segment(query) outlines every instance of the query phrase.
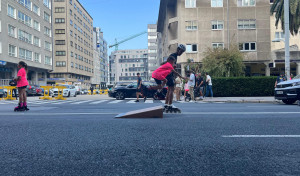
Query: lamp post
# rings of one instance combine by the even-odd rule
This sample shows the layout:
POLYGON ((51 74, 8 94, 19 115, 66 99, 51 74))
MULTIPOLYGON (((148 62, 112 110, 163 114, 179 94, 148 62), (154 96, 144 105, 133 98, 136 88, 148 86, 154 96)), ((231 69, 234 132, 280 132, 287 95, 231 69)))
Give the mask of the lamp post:
POLYGON ((286 77, 288 81, 290 78, 290 55, 289 40, 290 36, 289 23, 289 0, 284 0, 284 17, 285 33, 285 67, 286 77))

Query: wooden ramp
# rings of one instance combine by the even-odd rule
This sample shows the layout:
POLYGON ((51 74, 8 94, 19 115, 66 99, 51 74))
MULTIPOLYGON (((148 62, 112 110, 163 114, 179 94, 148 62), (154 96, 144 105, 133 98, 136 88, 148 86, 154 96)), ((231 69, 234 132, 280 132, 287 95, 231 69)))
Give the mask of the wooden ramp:
POLYGON ((120 114, 115 117, 116 118, 163 118, 163 107, 161 106, 158 106, 154 107, 148 108, 132 111, 125 113, 120 114))

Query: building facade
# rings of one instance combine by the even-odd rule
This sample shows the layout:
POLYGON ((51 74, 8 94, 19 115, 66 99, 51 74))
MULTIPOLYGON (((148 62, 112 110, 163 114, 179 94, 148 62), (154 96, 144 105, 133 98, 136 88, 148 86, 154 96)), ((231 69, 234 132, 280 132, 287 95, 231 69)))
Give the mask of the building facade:
POLYGON ((38 1, 20 0, 16 1, 10 0, 0 0, 0 80, 1 80, 0 84, 7 85, 9 79, 17 76, 17 66, 18 62, 23 61, 28 65, 27 79, 31 85, 46 85, 49 71, 53 70, 52 63, 53 65, 52 57, 52 31, 51 26, 52 22, 51 17, 51 11, 52 7, 51 0, 38 1))
POLYGON ((151 79, 152 72, 159 67, 160 64, 162 60, 159 60, 158 57, 157 50, 158 52, 157 37, 157 25, 155 24, 149 24, 148 27, 148 71, 149 79, 151 79))
POLYGON ((94 66, 94 70, 93 77, 91 79, 91 86, 96 87, 94 88, 99 88, 100 86, 101 81, 100 62, 100 50, 97 46, 97 40, 100 31, 95 29, 94 27, 93 34, 93 48, 94 66))
POLYGON ((148 80, 148 50, 146 49, 139 49, 137 50, 120 50, 112 52, 110 58, 110 84, 114 84, 118 82, 132 82, 137 80, 137 73, 140 73, 142 80, 148 80))
MULTIPOLYGON (((159 56, 164 58, 176 50, 178 44, 185 44, 187 49, 185 53, 177 59, 182 68, 189 58, 196 62, 202 62, 205 50, 209 47, 218 47, 227 48, 233 45, 237 46, 245 55, 244 62, 246 66, 246 75, 252 76, 259 75, 273 75, 272 70, 268 65, 273 62, 272 51, 274 48, 272 42, 275 27, 272 18, 275 18, 270 15, 270 0, 179 0, 161 0, 158 22, 158 30, 161 36, 158 41, 158 45, 161 49, 159 56)), ((184 73, 183 69, 180 70, 184 73)))
POLYGON ((49 83, 56 83, 65 82, 77 85, 81 85, 83 88, 87 88, 91 86, 91 78, 94 74, 93 39, 93 19, 80 3, 78 0, 64 0, 60 1, 53 1, 53 22, 54 44, 54 70, 51 74, 51 77, 49 83))
MULTIPOLYGON (((105 39, 104 38, 103 33, 99 27, 95 27, 93 28, 94 32, 94 42, 93 40, 94 46, 94 53, 98 54, 96 61, 97 61, 97 67, 94 74, 94 77, 97 77, 97 85, 99 82, 100 88, 102 88, 103 89, 107 87, 108 79, 108 64, 107 43, 105 39)), ((96 58, 95 55, 94 58, 96 58)))

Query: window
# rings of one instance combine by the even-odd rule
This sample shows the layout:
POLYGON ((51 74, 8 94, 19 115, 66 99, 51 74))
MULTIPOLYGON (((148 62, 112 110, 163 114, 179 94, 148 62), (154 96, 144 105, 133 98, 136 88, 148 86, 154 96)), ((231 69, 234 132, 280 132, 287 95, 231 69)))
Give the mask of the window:
POLYGON ((64 61, 56 61, 56 67, 66 67, 66 62, 64 61))
POLYGON ((73 52, 70 53, 71 57, 75 56, 73 54, 73 52))
POLYGON ((285 37, 285 36, 284 32, 275 32, 275 38, 278 39, 284 39, 285 37))
POLYGON ((73 68, 74 67, 74 63, 72 61, 71 63, 71 67, 73 68))
POLYGON ((13 57, 17 57, 16 50, 16 46, 12 45, 9 44, 9 53, 8 51, 9 56, 13 57))
POLYGON ((55 34, 65 34, 65 29, 56 29, 55 32, 55 34))
POLYGON ((256 20, 238 20, 238 29, 256 29, 256 20))
POLYGON ((19 11, 18 13, 18 17, 19 21, 31 27, 32 26, 32 22, 31 17, 30 17, 19 11))
POLYGON ((34 20, 33 27, 34 29, 40 31, 40 23, 34 20))
POLYGON ((211 7, 223 7, 223 0, 211 0, 211 7))
POLYGON ((73 36, 73 32, 74 31, 70 30, 70 36, 73 36))
POLYGON ((49 51, 53 50, 52 49, 52 47, 51 43, 50 43, 46 41, 45 40, 44 47, 45 49, 49 51))
POLYGON ((41 55, 38 53, 34 53, 34 62, 41 63, 41 55))
POLYGON ((44 12, 44 20, 50 23, 51 23, 50 16, 48 13, 44 12))
POLYGON ((65 40, 56 40, 55 43, 57 45, 65 45, 65 40))
POLYGON ((72 4, 72 0, 69 0, 69 3, 72 4))
POLYGON ((185 8, 196 8, 196 0, 185 0, 185 8))
POLYGON ((55 23, 65 23, 65 18, 55 18, 55 23))
POLYGON ((212 48, 224 48, 224 43, 212 43, 212 48))
POLYGON ((40 8, 36 5, 34 3, 33 8, 33 12, 37 14, 38 15, 40 15, 40 8))
POLYGON ((197 30, 197 21, 186 21, 186 30, 197 30))
POLYGON ((27 43, 32 44, 32 35, 20 29, 18 31, 18 36, 19 40, 23 41, 27 43))
POLYGON ((256 43, 254 42, 250 42, 252 43, 240 43, 239 46, 239 50, 242 51, 256 51, 256 43))
POLYGON ((24 6, 28 9, 31 10, 31 1, 29 0, 18 0, 18 3, 24 6))
POLYGON ((36 46, 40 47, 40 39, 38 37, 34 36, 33 40, 33 44, 36 46))
POLYGON ((65 0, 54 0, 54 2, 65 2, 65 0))
POLYGON ((70 14, 72 17, 72 10, 70 8, 70 14))
POLYGON ((70 21, 70 25, 72 26, 73 25, 73 21, 71 19, 70 21))
POLYGON ((193 52, 197 52, 198 51, 197 48, 197 44, 187 44, 186 46, 186 50, 187 54, 189 51, 190 53, 193 52))
POLYGON ((247 6, 255 6, 256 2, 256 0, 237 0, 237 3, 238 7, 247 6))
POLYGON ((27 50, 22 48, 19 48, 19 58, 28 60, 32 61, 32 51, 27 50))
POLYGON ((8 6, 8 11, 7 9, 8 16, 9 16, 16 19, 16 9, 13 7, 9 5, 8 6))
POLYGON ((66 56, 66 52, 64 51, 56 51, 56 56, 66 56))
POLYGON ((55 7, 55 13, 64 13, 65 12, 65 8, 63 7, 55 7))
POLYGON ((224 22, 223 21, 219 21, 216 20, 211 22, 212 24, 212 30, 223 30, 224 22))
POLYGON ((8 35, 12 37, 16 38, 16 28, 14 26, 10 25, 8 25, 8 35))
POLYGON ((44 26, 44 31, 45 29, 44 34, 46 35, 50 37, 51 37, 51 30, 49 28, 45 27, 44 26))
POLYGON ((45 62, 44 60, 45 65, 52 65, 52 58, 47 56, 45 56, 45 62))
POLYGON ((43 0, 44 5, 48 8, 51 9, 51 2, 50 1, 52 0, 43 0))

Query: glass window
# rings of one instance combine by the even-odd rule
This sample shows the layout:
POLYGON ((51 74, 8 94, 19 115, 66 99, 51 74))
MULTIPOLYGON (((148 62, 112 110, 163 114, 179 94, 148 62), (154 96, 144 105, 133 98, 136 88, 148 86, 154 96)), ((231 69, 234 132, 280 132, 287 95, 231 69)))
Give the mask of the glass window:
POLYGON ((240 43, 239 46, 239 50, 242 51, 256 51, 256 43, 254 42, 251 42, 247 43, 240 43))
POLYGON ((9 56, 14 57, 16 57, 17 56, 16 51, 16 46, 12 45, 9 44, 9 54, 8 52, 9 56))
POLYGON ((41 63, 41 55, 38 53, 34 53, 34 62, 41 63))
POLYGON ((197 48, 197 44, 187 44, 186 47, 186 52, 197 52, 198 51, 197 48))
POLYGON ((44 12, 44 20, 50 23, 51 23, 50 16, 48 13, 44 12))
POLYGON ((33 25, 34 29, 40 31, 40 23, 36 21, 34 21, 33 25))
POLYGON ((211 7, 223 7, 223 0, 211 0, 211 7))
POLYGON ((16 18, 16 9, 13 7, 9 5, 8 6, 8 11, 7 9, 8 13, 7 11, 8 15, 9 16, 13 18, 16 18))
POLYGON ((16 39, 16 28, 14 26, 10 25, 8 25, 8 35, 12 37, 15 37, 16 39))
POLYGON ((36 5, 34 3, 33 8, 33 12, 37 14, 38 15, 40 15, 40 8, 36 5))
POLYGON ((224 24, 224 22, 223 21, 219 21, 215 20, 211 22, 212 24, 212 30, 223 30, 224 24))
POLYGON ((186 21, 186 30, 197 30, 197 21, 186 21))
POLYGON ((215 48, 224 48, 224 43, 212 43, 212 47, 215 48))
POLYGON ((239 7, 246 6, 255 6, 256 4, 256 0, 237 0, 237 4, 239 7))
POLYGON ((45 56, 45 65, 52 65, 52 58, 47 56, 45 56))
POLYGON ((196 8, 196 0, 185 0, 185 8, 196 8))
POLYGON ((40 47, 40 39, 38 37, 34 36, 33 43, 34 45, 40 47))
POLYGON ((45 29, 44 34, 46 35, 50 37, 51 37, 51 30, 49 28, 45 27, 44 26, 44 31, 45 29))
POLYGON ((46 41, 45 40, 44 46, 45 44, 44 48, 49 51, 53 50, 52 49, 52 47, 51 43, 50 43, 46 41))
POLYGON ((238 29, 256 29, 256 20, 252 20, 253 19, 249 20, 238 20, 238 29))

